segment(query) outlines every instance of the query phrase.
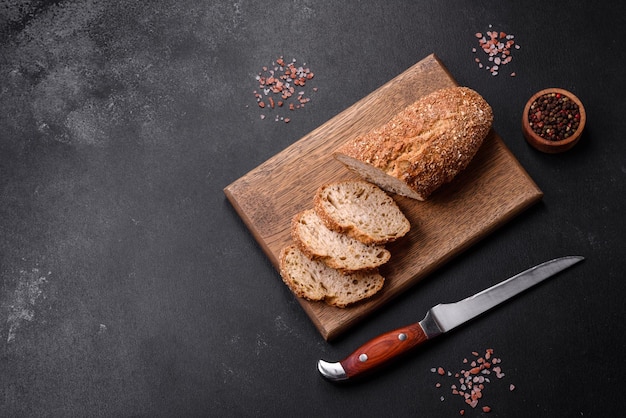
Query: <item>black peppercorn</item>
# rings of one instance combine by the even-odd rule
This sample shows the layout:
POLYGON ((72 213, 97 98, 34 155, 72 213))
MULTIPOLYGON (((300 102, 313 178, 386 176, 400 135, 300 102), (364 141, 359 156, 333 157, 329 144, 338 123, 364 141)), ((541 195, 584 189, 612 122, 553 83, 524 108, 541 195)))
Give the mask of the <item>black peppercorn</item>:
POLYGON ((578 128, 580 121, 580 113, 578 105, 566 96, 560 93, 548 93, 535 100, 531 105, 528 114, 528 119, 531 129, 538 135, 545 139, 552 141, 559 141, 567 138, 573 134, 578 128))

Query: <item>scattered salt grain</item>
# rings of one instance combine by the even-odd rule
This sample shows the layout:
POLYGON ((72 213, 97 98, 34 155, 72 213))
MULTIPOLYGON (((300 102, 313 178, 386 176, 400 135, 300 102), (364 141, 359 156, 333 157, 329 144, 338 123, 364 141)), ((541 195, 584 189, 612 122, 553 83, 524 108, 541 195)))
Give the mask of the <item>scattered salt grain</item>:
MULTIPOLYGON (((447 371, 442 367, 434 367, 429 370, 433 373, 436 373, 441 376, 453 376, 458 383, 450 385, 451 394, 460 396, 465 404, 474 409, 478 407, 479 402, 482 401, 485 393, 486 385, 491 383, 489 376, 494 374, 499 380, 506 376, 501 367, 495 365, 501 363, 501 358, 493 357, 494 349, 487 349, 482 357, 477 351, 470 353, 477 359, 470 362, 467 358, 463 358, 462 363, 471 366, 470 370, 463 369, 458 372, 454 373, 447 371)), ((480 409, 485 413, 491 412, 492 408, 489 406, 484 406, 480 409)), ((509 390, 512 391, 516 388, 514 385, 510 383, 509 390)), ((439 389, 443 385, 438 381, 435 385, 439 389)), ((460 409, 460 414, 465 415, 465 409, 460 409)), ((441 396, 439 400, 444 401, 444 396, 441 396)))
MULTIPOLYGON (((259 87, 259 90, 254 90, 253 93, 259 108, 269 112, 276 111, 284 106, 290 111, 302 108, 304 104, 311 101, 306 90, 300 90, 295 94, 296 86, 305 89, 309 80, 313 79, 314 73, 305 65, 296 65, 297 60, 294 57, 291 62, 287 64, 282 56, 272 62, 271 66, 262 66, 262 71, 255 75, 255 80, 259 87)), ((291 119, 282 115, 276 114, 274 120, 289 123, 291 119)), ((317 86, 310 89, 314 92, 318 91, 317 86)), ((260 119, 265 119, 264 115, 260 119)))
MULTIPOLYGON (((513 49, 520 50, 520 45, 514 41, 515 35, 499 31, 491 30, 492 26, 490 23, 489 30, 484 35, 481 31, 474 34, 478 41, 478 48, 472 46, 472 53, 476 53, 480 48, 487 56, 487 60, 498 65, 505 65, 511 62, 513 58, 511 54, 513 49)), ((483 66, 481 58, 474 58, 480 69, 484 68, 490 72, 492 76, 498 75, 498 69, 483 66)), ((515 73, 509 73, 514 77, 515 73)))

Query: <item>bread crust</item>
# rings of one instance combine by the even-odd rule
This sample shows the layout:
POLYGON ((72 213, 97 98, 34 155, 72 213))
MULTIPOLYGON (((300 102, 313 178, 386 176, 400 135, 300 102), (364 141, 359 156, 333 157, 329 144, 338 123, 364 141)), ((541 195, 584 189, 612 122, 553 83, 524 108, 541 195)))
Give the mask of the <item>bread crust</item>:
POLYGON ((389 186, 380 182, 384 175, 406 184, 409 190, 396 187, 391 191, 424 201, 441 185, 450 181, 469 164, 491 129, 493 121, 493 112, 489 104, 475 91, 466 87, 452 87, 438 90, 421 98, 404 109, 384 125, 346 143, 333 154, 350 168, 389 192, 389 186))

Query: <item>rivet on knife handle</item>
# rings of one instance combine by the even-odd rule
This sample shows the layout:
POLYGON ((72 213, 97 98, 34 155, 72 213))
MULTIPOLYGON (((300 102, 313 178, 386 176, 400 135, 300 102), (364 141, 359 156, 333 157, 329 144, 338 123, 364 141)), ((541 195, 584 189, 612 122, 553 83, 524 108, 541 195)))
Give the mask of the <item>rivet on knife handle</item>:
POLYGON ((582 256, 567 256, 542 263, 461 301, 454 303, 436 305, 429 310, 423 320, 417 323, 385 333, 369 341, 343 360, 335 363, 318 360, 318 371, 329 380, 337 381, 346 380, 375 369, 424 342, 442 333, 449 331, 487 311, 516 295, 567 268, 583 260, 582 256))

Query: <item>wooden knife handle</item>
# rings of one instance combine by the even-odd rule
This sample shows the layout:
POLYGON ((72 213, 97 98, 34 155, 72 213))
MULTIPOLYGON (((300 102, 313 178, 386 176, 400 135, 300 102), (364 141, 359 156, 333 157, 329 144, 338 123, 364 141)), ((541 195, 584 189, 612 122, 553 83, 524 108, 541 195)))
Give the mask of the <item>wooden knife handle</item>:
POLYGON ((419 322, 382 334, 364 344, 350 355, 340 362, 345 372, 347 378, 355 377, 363 373, 371 371, 406 353, 418 345, 428 340, 428 338, 419 322))

